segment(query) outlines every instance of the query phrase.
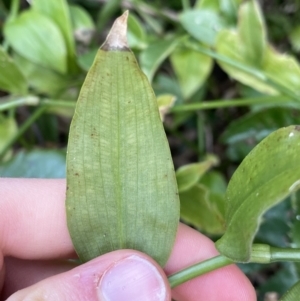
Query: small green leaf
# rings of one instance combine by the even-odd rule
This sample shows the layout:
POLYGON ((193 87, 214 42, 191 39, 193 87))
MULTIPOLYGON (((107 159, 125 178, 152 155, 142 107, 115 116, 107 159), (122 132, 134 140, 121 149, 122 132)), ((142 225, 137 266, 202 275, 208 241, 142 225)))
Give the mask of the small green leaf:
POLYGON ((130 15, 128 19, 128 34, 127 32, 128 43, 131 48, 134 48, 143 49, 147 47, 147 42, 146 33, 142 25, 138 19, 134 15, 130 15))
POLYGON ((57 0, 53 1, 45 0, 32 0, 32 8, 41 14, 47 17, 56 24, 62 34, 64 38, 68 54, 68 58, 69 68, 74 68, 75 60, 75 43, 72 29, 70 13, 68 5, 66 0, 57 0))
POLYGON ((164 121, 164 119, 165 115, 169 112, 170 108, 174 105, 176 98, 174 95, 170 94, 162 94, 164 95, 159 95, 157 98, 157 102, 159 109, 161 120, 164 121))
POLYGON ((172 249, 179 221, 179 201, 176 181, 172 159, 160 117, 155 96, 147 79, 139 68, 133 53, 129 50, 126 40, 126 29, 127 11, 114 24, 105 42, 100 49, 82 87, 70 129, 67 157, 67 196, 66 205, 68 226, 74 246, 81 260, 86 261, 110 251, 123 248, 136 249, 148 254, 163 266, 166 262, 172 249))
POLYGON ((230 21, 230 22, 235 24, 237 16, 237 14, 239 6, 242 2, 242 0, 220 0, 220 8, 222 15, 226 16, 226 20, 230 21))
POLYGON ((57 71, 63 73, 67 72, 67 53, 65 43, 62 35, 57 26, 48 18, 31 9, 22 13, 15 19, 5 24, 4 33, 7 40, 11 45, 15 51, 29 60, 43 66, 57 71))
POLYGON ((273 133, 256 146, 244 160, 238 168, 230 180, 226 194, 226 222, 227 228, 225 234, 216 244, 219 251, 226 256, 236 261, 242 262, 246 262, 250 259, 251 248, 254 236, 258 228, 262 215, 270 208, 283 200, 300 186, 300 167, 299 163, 300 143, 300 126, 291 126, 289 127, 280 129, 273 133))
POLYGON ((202 85, 205 81, 211 72, 213 60, 210 57, 190 49, 185 50, 178 50, 173 52, 170 58, 177 77, 179 81, 182 91, 184 98, 187 99, 191 97, 202 85))
POLYGON ((182 25, 190 35, 205 44, 210 46, 214 46, 215 44, 217 34, 220 30, 224 28, 225 23, 221 17, 215 11, 206 9, 196 10, 187 11, 181 14, 180 21, 182 25))
POLYGON ((163 40, 154 42, 149 45, 140 55, 140 62, 142 71, 145 73, 151 83, 155 73, 160 65, 174 50, 178 44, 179 43, 179 39, 173 39, 171 40, 163 40))
POLYGON ((195 9, 207 9, 212 10, 218 12, 220 7, 220 3, 219 5, 220 0, 197 0, 197 1, 194 6, 195 9))
POLYGON ((239 12, 239 23, 238 27, 241 43, 246 60, 250 62, 253 66, 261 66, 264 58, 266 46, 266 30, 263 18, 262 13, 256 0, 251 0, 241 5, 239 12))
POLYGON ((300 50, 300 25, 299 25, 295 27, 292 31, 289 36, 289 39, 291 43, 294 50, 294 51, 299 52, 300 50))
POLYGON ((18 66, 0 46, 0 71, 1 69, 0 76, 0 89, 11 93, 20 94, 25 94, 27 90, 27 83, 25 78, 18 66))
POLYGON ((176 171, 176 175, 179 193, 187 190, 194 186, 207 171, 213 166, 217 165, 218 163, 218 159, 214 156, 210 155, 205 161, 198 163, 196 163, 185 165, 181 167, 176 171))
POLYGON ((218 202, 223 202, 224 200, 215 195, 211 194, 209 190, 205 186, 198 184, 187 190, 180 193, 180 215, 182 220, 196 228, 210 234, 219 234, 224 232, 224 218, 218 207, 218 202))

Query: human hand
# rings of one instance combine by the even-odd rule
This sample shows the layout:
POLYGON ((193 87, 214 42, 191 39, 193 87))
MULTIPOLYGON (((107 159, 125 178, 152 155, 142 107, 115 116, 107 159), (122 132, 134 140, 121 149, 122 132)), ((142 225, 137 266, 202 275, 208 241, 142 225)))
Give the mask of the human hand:
POLYGON ((0 179, 0 288, 3 287, 0 300, 14 301, 18 300, 79 301, 86 300, 117 301, 170 301, 171 297, 178 301, 255 301, 256 297, 254 289, 246 277, 234 264, 209 273, 180 285, 171 291, 168 285, 167 276, 188 266, 217 255, 213 242, 203 235, 183 224, 179 225, 176 241, 171 256, 163 271, 154 261, 145 254, 132 250, 119 250, 106 254, 79 266, 65 259, 76 257, 66 224, 65 207, 65 189, 66 185, 64 180, 10 179, 0 179))

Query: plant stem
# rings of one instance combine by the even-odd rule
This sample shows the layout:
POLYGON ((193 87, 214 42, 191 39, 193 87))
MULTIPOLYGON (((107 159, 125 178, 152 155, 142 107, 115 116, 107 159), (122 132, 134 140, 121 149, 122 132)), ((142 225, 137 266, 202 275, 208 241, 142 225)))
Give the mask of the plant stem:
POLYGON ((9 17, 8 16, 9 21, 13 21, 17 16, 19 10, 20 4, 20 0, 12 0, 11 3, 9 17))
POLYGON ((1 160, 9 149, 16 141, 20 137, 24 134, 31 125, 43 114, 47 108, 47 106, 42 106, 38 108, 37 108, 33 114, 23 123, 16 134, 12 137, 1 151, 0 154, 0 160, 1 160))
POLYGON ((38 105, 39 103, 39 98, 35 96, 27 96, 25 97, 12 97, 2 98, 0 101, 0 112, 6 110, 10 109, 15 108, 22 105, 38 105))
POLYGON ((186 47, 202 53, 207 55, 217 60, 232 66, 244 72, 253 76, 259 80, 265 83, 274 88, 274 89, 291 98, 294 100, 299 101, 299 96, 289 89, 277 82, 276 82, 270 78, 264 73, 259 70, 253 68, 249 66, 242 64, 239 62, 233 60, 228 57, 221 55, 211 50, 194 44, 187 41, 186 43, 186 47))
POLYGON ((192 279, 209 272, 214 270, 231 264, 235 262, 229 259, 222 255, 220 255, 201 262, 185 269, 171 275, 168 278, 171 288, 172 288, 192 279))
POLYGON ((223 108, 230 107, 246 106, 260 104, 281 104, 286 103, 298 105, 295 101, 291 101, 289 97, 281 96, 265 96, 263 97, 259 97, 240 99, 222 100, 218 100, 206 101, 175 106, 170 109, 170 112, 181 112, 188 111, 203 110, 223 108))
MULTIPOLYGON (((235 263, 234 261, 222 255, 217 256, 212 258, 201 262, 180 271, 169 276, 168 278, 171 288, 179 285, 187 281, 195 278, 204 274, 225 266, 235 263)), ((266 264, 278 261, 287 261, 300 262, 300 248, 282 248, 272 247, 268 245, 262 244, 253 244, 252 248, 251 257, 249 263, 255 263, 266 264)))

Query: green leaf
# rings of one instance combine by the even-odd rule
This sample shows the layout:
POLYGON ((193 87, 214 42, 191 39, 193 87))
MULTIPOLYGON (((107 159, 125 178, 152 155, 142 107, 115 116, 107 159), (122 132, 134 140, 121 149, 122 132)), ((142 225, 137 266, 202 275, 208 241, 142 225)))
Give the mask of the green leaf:
POLYGON ((179 192, 182 192, 187 190, 194 186, 196 184, 197 184, 200 179, 211 167, 216 165, 218 164, 218 160, 217 158, 213 156, 209 156, 205 161, 198 163, 188 164, 181 167, 176 171, 176 176, 178 187, 179 192))
MULTIPOLYGON (((249 61, 243 56, 244 50, 242 47, 241 41, 237 33, 232 31, 226 30, 222 30, 218 35, 216 45, 216 51, 220 54, 225 56, 233 60, 242 65, 251 66, 251 62, 249 61)), ((270 94, 277 94, 277 91, 268 85, 262 82, 253 76, 237 68, 225 63, 218 61, 218 63, 221 67, 228 75, 242 83, 251 87, 263 93, 270 94)))
POLYGON ((35 11, 30 10, 22 13, 15 19, 5 24, 4 33, 7 40, 11 45, 15 51, 29 60, 47 68, 55 70, 62 73, 66 73, 67 69, 67 53, 65 43, 62 35, 57 26, 48 18, 35 11))
POLYGON ((196 228, 210 234, 219 234, 224 232, 224 218, 218 207, 218 202, 222 202, 223 200, 211 194, 207 188, 201 184, 197 184, 188 190, 180 193, 180 215, 182 220, 196 228))
POLYGON ((194 6, 194 8, 199 9, 207 9, 212 10, 218 12, 220 4, 219 5, 220 0, 197 0, 197 1, 194 6))
POLYGON ((294 51, 299 52, 300 50, 300 25, 299 25, 295 27, 292 31, 289 36, 290 43, 291 43, 294 50, 294 51))
POLYGON ((291 124, 300 124, 300 112, 294 111, 292 114, 291 109, 279 108, 271 108, 271 109, 259 111, 260 112, 251 112, 240 118, 231 122, 224 132, 221 137, 221 141, 225 143, 231 144, 242 141, 248 139, 253 139, 256 141, 260 141, 272 132, 276 130, 281 127, 287 126, 291 124))
POLYGON ((279 301, 297 301, 299 300, 300 292, 300 281, 299 281, 294 285, 281 297, 279 301))
POLYGON ((206 9, 200 10, 192 10, 184 12, 180 16, 180 21, 182 25, 189 34, 196 39, 205 44, 210 46, 214 46, 215 44, 217 34, 220 30, 224 28, 225 23, 221 17, 215 11, 206 9))
POLYGON ((77 5, 70 5, 69 7, 72 23, 72 25, 74 33, 76 40, 81 42, 85 44, 89 44, 93 36, 95 29, 95 25, 92 18, 91 17, 84 9, 77 5))
MULTIPOLYGON (((18 129, 17 124, 14 118, 10 117, 6 117, 2 114, 0 114, 0 153, 6 148, 7 144, 10 140, 12 136, 13 136, 16 134, 18 129)), ((9 158, 11 154, 9 152, 8 155, 4 157, 4 161, 6 161, 7 158, 9 158)))
POLYGON ((82 55, 78 57, 78 63, 81 68, 86 71, 88 71, 92 65, 93 62, 98 51, 98 48, 93 48, 91 49, 82 55))
POLYGON ((25 78, 18 66, 8 54, 0 47, 0 71, 1 69, 0 76, 0 89, 11 93, 20 94, 26 94, 27 90, 27 83, 25 78))
POLYGON ((169 112, 170 108, 174 105, 176 98, 174 95, 170 94, 162 94, 164 95, 159 95, 157 98, 157 102, 159 109, 161 120, 164 121, 164 119, 165 115, 169 112))
POLYGON ((21 151, 16 155, 8 162, 4 164, 0 165, 0 176, 3 177, 33 178, 65 178, 65 152, 61 151, 47 150, 34 150, 29 152, 21 151))
POLYGON ((226 20, 230 21, 230 22, 235 24, 237 16, 237 14, 239 6, 242 2, 242 0, 220 0, 220 8, 222 15, 226 16, 226 20))
POLYGON ((147 42, 146 33, 142 25, 138 19, 134 15, 130 15, 128 19, 128 34, 127 32, 128 43, 131 48, 134 48, 143 49, 147 47, 147 42))
POLYGON ((71 20, 69 8, 66 0, 57 0, 53 1, 43 0, 32 0, 32 8, 41 14, 49 18, 53 22, 54 22, 59 29, 64 38, 68 54, 68 61, 70 70, 73 70, 75 62, 75 43, 73 35, 71 20))
POLYGON ((270 208, 283 200, 295 190, 299 188, 300 180, 300 167, 299 163, 300 143, 300 126, 292 126, 280 129, 273 133, 256 146, 244 160, 238 168, 230 180, 226 194, 226 222, 227 228, 225 234, 216 244, 219 251, 226 256, 236 261, 242 262, 246 262, 250 259, 251 248, 254 236, 258 228, 262 215, 270 208))
POLYGON ((210 57, 190 49, 185 50, 178 50, 173 52, 170 58, 177 77, 179 81, 182 91, 184 98, 187 99, 191 97, 202 85, 205 81, 211 72, 213 60, 210 57))
POLYGON ((115 22, 106 41, 100 49, 82 87, 70 129, 67 159, 67 197, 66 206, 69 231, 76 250, 82 261, 87 261, 104 253, 123 248, 136 249, 148 254, 162 265, 166 263, 174 243, 179 219, 179 203, 176 180, 171 155, 160 117, 155 96, 147 79, 139 68, 134 56, 127 46, 126 39, 126 13, 115 22))
POLYGON ((174 50, 178 44, 179 43, 179 39, 171 39, 173 40, 166 39, 168 40, 163 40, 154 42, 149 45, 140 55, 140 62, 142 71, 145 73, 151 83, 155 73, 160 65, 174 50))
POLYGON ((263 18, 262 13, 256 0, 251 0, 241 5, 239 12, 239 23, 238 27, 241 43, 246 60, 255 66, 261 66, 263 61, 264 56, 266 47, 266 30, 263 18))

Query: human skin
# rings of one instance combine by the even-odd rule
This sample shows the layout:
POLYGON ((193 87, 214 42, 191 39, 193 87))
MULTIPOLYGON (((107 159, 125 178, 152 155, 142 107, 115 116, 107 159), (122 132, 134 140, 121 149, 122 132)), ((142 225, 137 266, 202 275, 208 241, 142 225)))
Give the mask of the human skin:
MULTIPOLYGON (((18 300, 73 300, 116 300, 117 288, 113 288, 113 296, 105 283, 107 279, 114 279, 114 271, 127 269, 126 273, 130 272, 130 278, 143 272, 148 275, 141 284, 128 282, 121 277, 118 281, 124 281, 124 287, 131 289, 130 285, 135 284, 134 290, 140 294, 150 292, 154 286, 159 286, 160 297, 147 298, 140 295, 140 300, 153 300, 170 301, 171 297, 178 301, 256 301, 256 295, 253 287, 247 278, 234 264, 214 271, 189 281, 171 290, 168 284, 167 276, 197 262, 216 256, 218 253, 212 241, 197 231, 183 224, 179 224, 176 240, 170 257, 163 271, 148 255, 132 250, 118 250, 99 257, 87 263, 78 266, 74 263, 66 260, 76 257, 66 224, 65 205, 65 193, 66 185, 65 180, 27 179, 15 179, 1 178, 0 183, 0 287, 2 291, 0 299, 13 301, 18 300), (141 292, 137 290, 142 287, 141 292)), ((125 294, 121 301, 127 301, 125 294)))

